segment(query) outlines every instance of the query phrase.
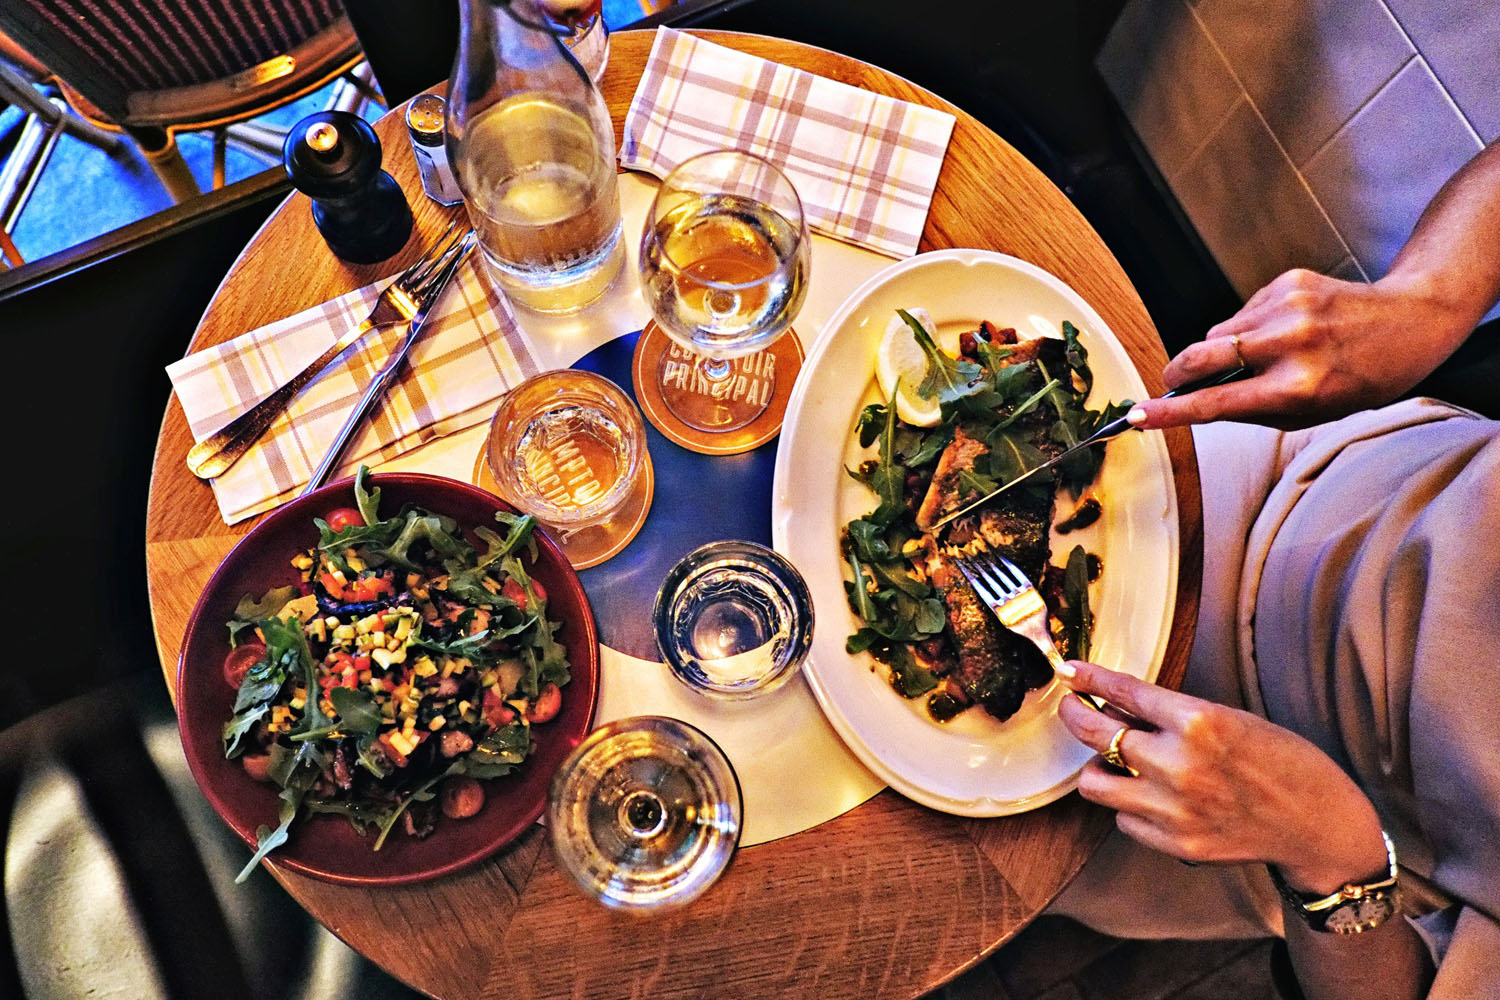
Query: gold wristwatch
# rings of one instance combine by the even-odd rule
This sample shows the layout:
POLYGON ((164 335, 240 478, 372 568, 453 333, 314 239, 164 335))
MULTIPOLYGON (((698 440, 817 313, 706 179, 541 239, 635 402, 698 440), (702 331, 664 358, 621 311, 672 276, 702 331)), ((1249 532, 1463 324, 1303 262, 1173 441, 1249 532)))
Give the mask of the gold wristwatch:
POLYGON ((1382 837, 1386 846, 1388 866, 1383 877, 1370 883, 1348 883, 1334 893, 1326 896, 1301 893, 1290 887, 1275 866, 1268 866, 1272 879, 1281 895, 1302 917, 1313 930, 1351 935, 1378 927, 1399 911, 1398 871, 1394 846, 1388 835, 1382 830, 1382 837))

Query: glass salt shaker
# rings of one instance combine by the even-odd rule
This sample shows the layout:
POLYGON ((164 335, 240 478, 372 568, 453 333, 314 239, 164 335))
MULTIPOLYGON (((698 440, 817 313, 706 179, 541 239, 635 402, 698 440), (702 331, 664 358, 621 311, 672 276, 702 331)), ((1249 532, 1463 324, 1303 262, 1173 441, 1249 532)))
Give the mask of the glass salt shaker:
POLYGON ((442 205, 451 206, 463 202, 456 175, 448 158, 445 142, 444 121, 446 102, 443 97, 433 94, 420 94, 410 101, 406 115, 406 121, 413 154, 418 166, 423 188, 428 197, 442 205))

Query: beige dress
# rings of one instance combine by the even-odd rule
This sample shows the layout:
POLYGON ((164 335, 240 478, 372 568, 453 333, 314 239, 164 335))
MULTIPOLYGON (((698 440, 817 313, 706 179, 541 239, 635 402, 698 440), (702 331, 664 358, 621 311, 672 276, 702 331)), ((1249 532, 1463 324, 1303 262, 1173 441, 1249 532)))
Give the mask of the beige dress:
MULTIPOLYGON (((1500 997, 1500 424, 1433 400, 1413 400, 1288 435, 1249 425, 1220 424, 1194 429, 1200 463, 1211 463, 1215 474, 1203 477, 1205 568, 1199 624, 1183 690, 1256 713, 1311 740, 1349 773, 1373 801, 1397 848, 1409 896, 1428 913, 1415 921, 1440 962, 1432 998, 1500 997)), ((1239 937, 1281 933, 1279 903, 1263 866, 1189 867, 1115 833, 1053 907, 1107 933, 1137 937, 1239 937)))

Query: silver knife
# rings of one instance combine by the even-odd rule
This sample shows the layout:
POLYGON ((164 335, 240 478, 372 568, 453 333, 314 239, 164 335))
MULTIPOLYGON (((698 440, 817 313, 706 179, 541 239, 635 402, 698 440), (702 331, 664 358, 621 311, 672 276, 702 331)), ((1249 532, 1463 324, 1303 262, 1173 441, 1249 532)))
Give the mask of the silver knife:
POLYGON ((418 339, 433 308, 441 298, 455 272, 467 257, 475 244, 476 236, 471 230, 464 238, 459 250, 445 266, 437 278, 433 291, 422 308, 410 321, 407 333, 385 364, 369 384, 335 438, 301 495, 305 495, 319 488, 336 465, 349 440, 375 402, 385 391, 404 362, 412 346, 418 339))
MULTIPOLYGON (((987 494, 936 520, 928 530, 934 531, 946 524, 988 503, 1000 494, 1044 471, 1052 468, 1081 450, 1117 436, 1134 427, 1122 416, 1101 427, 1087 438, 1048 460, 1026 471, 987 494)), ((1165 393, 1159 398, 1166 399, 1188 394, 1209 387, 1227 384, 1249 376, 1253 372, 1249 367, 1237 366, 1182 385, 1165 393)))

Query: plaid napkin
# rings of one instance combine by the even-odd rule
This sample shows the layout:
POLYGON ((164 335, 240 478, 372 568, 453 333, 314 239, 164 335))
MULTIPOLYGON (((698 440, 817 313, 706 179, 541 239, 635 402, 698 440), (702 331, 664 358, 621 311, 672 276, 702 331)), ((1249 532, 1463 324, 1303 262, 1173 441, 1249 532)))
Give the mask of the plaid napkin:
MULTIPOLYGON (((352 438, 332 478, 350 474, 363 462, 386 460, 443 435, 454 433, 490 419, 500 394, 541 369, 506 302, 477 271, 481 266, 475 254, 459 271, 441 299, 401 373, 352 438)), ((200 442, 295 375, 368 314, 387 281, 381 281, 181 359, 167 368, 195 440, 200 442)), ((250 450, 212 484, 224 521, 231 524, 293 499, 301 491, 371 378, 381 367, 404 329, 392 328, 368 333, 301 393, 250 450)))
POLYGON ((809 227, 830 236, 899 258, 915 254, 955 120, 947 113, 887 97, 720 46, 672 29, 660 28, 625 122, 620 165, 662 177, 691 155, 715 149, 741 148, 767 158, 787 172, 802 199, 809 227))

